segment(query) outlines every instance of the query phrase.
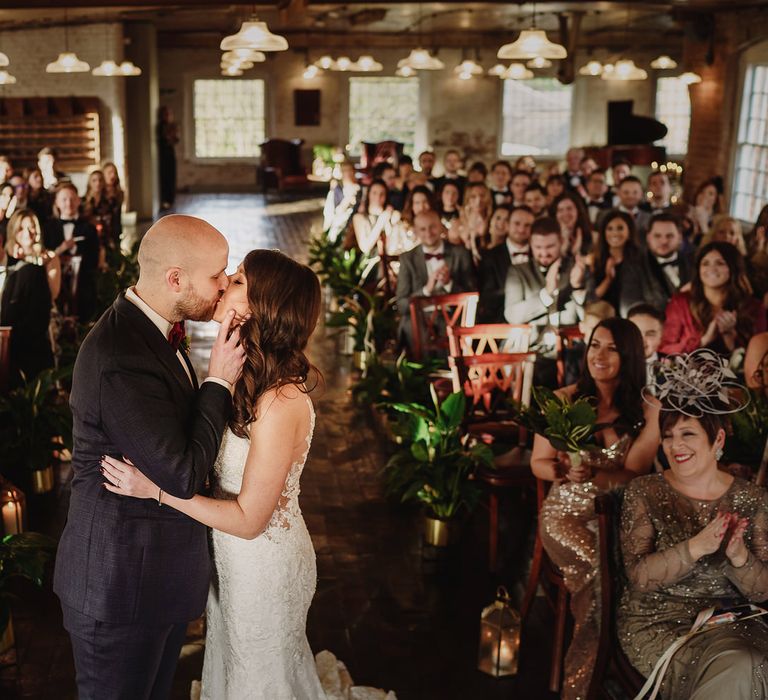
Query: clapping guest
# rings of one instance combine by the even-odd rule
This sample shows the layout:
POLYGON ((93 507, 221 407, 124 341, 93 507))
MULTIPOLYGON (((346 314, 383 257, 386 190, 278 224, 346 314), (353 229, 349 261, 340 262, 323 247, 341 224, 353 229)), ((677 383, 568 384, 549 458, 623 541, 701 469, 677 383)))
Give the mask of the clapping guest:
POLYGON ((667 172, 655 171, 648 176, 648 188, 650 195, 648 202, 648 209, 654 213, 665 211, 671 206, 671 184, 667 172))
POLYGON ((600 632, 600 600, 595 584, 598 574, 597 526, 594 505, 596 495, 626 483, 650 470, 659 441, 658 406, 642 402, 640 395, 646 379, 640 332, 626 319, 614 318, 599 322, 588 340, 585 363, 578 383, 558 390, 558 394, 570 399, 587 398, 594 402, 598 424, 606 426, 596 434, 597 446, 614 450, 613 457, 601 456, 595 460, 584 458, 580 464, 573 463, 567 453, 558 452, 543 435, 535 434, 531 465, 532 471, 537 478, 553 483, 539 513, 539 531, 544 549, 563 574, 565 584, 571 595, 571 609, 574 620, 573 636, 565 658, 564 680, 561 697, 566 700, 582 699, 586 697, 595 662, 600 632))
POLYGON ((353 162, 345 161, 340 164, 341 181, 332 181, 325 203, 323 211, 323 229, 328 232, 328 236, 331 241, 336 241, 341 233, 346 230, 355 211, 358 207, 361 194, 361 188, 357 181, 355 168, 353 162))
POLYGON ((53 194, 44 187, 42 172, 37 168, 30 171, 27 180, 28 185, 27 196, 27 206, 33 210, 41 222, 45 222, 53 214, 53 194))
POLYGON ((512 195, 510 188, 510 182, 512 178, 512 170, 508 161, 500 160, 491 165, 490 178, 490 192, 494 209, 500 206, 511 203, 512 195))
POLYGON ((417 216, 424 213, 435 209, 432 191, 424 185, 420 185, 413 188, 408 194, 401 217, 397 220, 397 211, 393 216, 391 221, 392 225, 386 240, 386 251, 389 256, 398 256, 405 252, 414 248, 419 242, 414 231, 414 223, 417 216))
MULTIPOLYGON (((102 246, 115 247, 115 242, 113 236, 111 220, 113 212, 113 207, 106 194, 106 182, 102 171, 96 169, 90 173, 85 194, 82 201, 81 209, 82 215, 98 232, 102 246)), ((119 249, 119 239, 116 245, 119 249)))
POLYGON ((471 165, 471 166, 467 172, 467 184, 485 184, 488 176, 488 169, 482 161, 477 161, 471 165))
POLYGON ((30 209, 22 209, 15 211, 8 223, 6 249, 13 258, 33 264, 42 265, 45 270, 50 290, 51 301, 55 301, 59 295, 61 287, 61 265, 59 257, 56 253, 45 248, 42 241, 42 229, 36 214, 30 209))
POLYGON ((595 169, 589 176, 586 181, 585 189, 586 193, 585 202, 588 211, 589 219, 593 226, 597 227, 598 218, 604 212, 612 208, 612 198, 607 183, 607 179, 605 171, 601 169, 595 169))
MULTIPOLYGON (((644 246, 644 237, 650 225, 651 215, 648 211, 644 211, 639 207, 644 200, 644 194, 641 181, 634 176, 628 175, 621 182, 618 188, 618 202, 617 209, 630 215, 633 219, 635 226, 635 241, 639 248, 644 246)), ((598 218, 598 226, 600 226, 601 218, 607 215, 607 211, 598 218)))
POLYGON ((509 205, 501 205, 492 213, 488 226, 488 231, 486 237, 486 249, 492 249, 502 244, 507 238, 507 230, 511 208, 509 205))
POLYGON ((702 246, 712 241, 726 242, 734 245, 741 255, 746 258, 747 254, 747 249, 742 230, 741 223, 736 219, 727 215, 717 215, 713 220, 712 227, 702 240, 702 246))
POLYGON ((518 158, 515 162, 514 167, 514 171, 521 171, 526 172, 533 178, 536 171, 536 163, 532 156, 526 155, 518 158))
POLYGON ((7 182, 3 182, 0 186, 0 228, 4 233, 7 229, 8 222, 16 208, 16 200, 13 186, 7 182))
POLYGON ((529 208, 537 219, 547 215, 547 203, 546 190, 537 182, 533 182, 526 188, 524 196, 525 206, 529 208))
POLYGON ((646 369, 647 383, 651 383, 655 378, 654 363, 658 361, 660 357, 658 350, 661 343, 664 325, 666 319, 663 312, 648 304, 640 303, 631 308, 626 317, 637 326, 642 336, 646 369))
POLYGON ((634 242, 634 222, 631 216, 618 210, 611 210, 602 220, 598 234, 598 240, 592 267, 595 287, 594 292, 595 297, 606 301, 618 312, 620 305, 622 270, 638 262, 639 254, 634 242))
POLYGON ((560 226, 562 243, 564 247, 563 255, 582 255, 588 253, 592 246, 591 224, 583 200, 576 194, 569 191, 562 194, 553 204, 550 208, 550 212, 557 220, 560 226))
POLYGON ((44 147, 38 153, 37 166, 42 175, 44 188, 52 192, 59 182, 66 179, 66 175, 57 169, 56 164, 57 155, 55 149, 48 147, 44 147))
POLYGON ((708 348, 728 357, 736 348, 744 348, 752 335, 766 330, 766 311, 763 305, 752 296, 752 290, 746 275, 743 258, 733 245, 722 242, 711 242, 700 249, 696 259, 690 292, 681 292, 671 298, 666 308, 666 320, 660 350, 666 354, 690 352, 701 347, 708 348))
POLYGON ((473 184, 466 187, 464 204, 461 209, 460 216, 452 222, 448 234, 448 240, 452 243, 457 245, 462 244, 470 251, 475 262, 479 262, 480 252, 486 245, 485 237, 492 210, 492 203, 489 189, 484 184, 473 184))
POLYGON ((690 215, 694 221, 698 235, 702 235, 710 229, 712 225, 714 217, 722 211, 721 192, 722 194, 722 179, 718 177, 714 177, 704 181, 699 186, 694 196, 693 205, 690 211, 690 215))
POLYGON ((460 216, 461 208, 459 205, 460 191, 458 186, 455 182, 449 181, 443 185, 439 192, 440 203, 438 209, 443 225, 446 229, 450 228, 452 222, 460 216))
POLYGON ((500 207, 494 214, 495 217, 500 211, 507 211, 508 219, 503 244, 483 251, 479 267, 480 301, 478 315, 482 322, 497 323, 504 323, 504 309, 507 274, 510 266, 529 262, 531 229, 534 220, 533 213, 526 207, 519 207, 509 210, 500 207))
POLYGON ((450 149, 444 153, 443 162, 444 174, 435 181, 436 189, 440 190, 446 181, 454 180, 459 187, 460 195, 460 202, 464 202, 464 190, 467 183, 467 178, 459 173, 462 166, 462 159, 458 150, 450 149))
POLYGON ((566 186, 565 180, 562 175, 556 174, 548 175, 545 186, 547 201, 547 206, 551 207, 558 198, 565 192, 566 186))
POLYGON ((517 171, 512 174, 512 177, 510 183, 510 188, 512 195, 512 206, 525 206, 525 193, 532 181, 530 174, 524 171, 517 171))
POLYGON ((354 236, 354 244, 349 246, 349 241, 345 242, 345 247, 356 247, 366 255, 373 255, 382 233, 388 236, 391 231, 394 210, 388 203, 388 189, 383 180, 373 180, 370 185, 361 203, 360 210, 352 216, 352 232, 354 236))
POLYGON ((566 153, 566 165, 565 178, 566 187, 570 190, 578 192, 579 188, 583 186, 582 174, 580 170, 580 166, 581 162, 584 157, 584 149, 572 147, 566 153))

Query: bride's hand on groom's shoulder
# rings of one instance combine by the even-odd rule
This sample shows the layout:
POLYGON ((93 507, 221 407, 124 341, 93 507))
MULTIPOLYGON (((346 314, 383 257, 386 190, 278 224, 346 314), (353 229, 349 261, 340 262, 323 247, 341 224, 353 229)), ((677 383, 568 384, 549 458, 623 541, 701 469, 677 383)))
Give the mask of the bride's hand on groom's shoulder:
POLYGON ((245 357, 244 349, 240 343, 240 328, 232 326, 235 314, 235 310, 229 310, 226 315, 213 346, 209 363, 208 376, 224 380, 231 385, 235 384, 240 376, 245 357))
POLYGON ((122 461, 105 455, 101 461, 101 472, 107 480, 103 485, 106 489, 119 495, 147 499, 145 498, 159 499, 159 487, 155 484, 129 461, 122 461))

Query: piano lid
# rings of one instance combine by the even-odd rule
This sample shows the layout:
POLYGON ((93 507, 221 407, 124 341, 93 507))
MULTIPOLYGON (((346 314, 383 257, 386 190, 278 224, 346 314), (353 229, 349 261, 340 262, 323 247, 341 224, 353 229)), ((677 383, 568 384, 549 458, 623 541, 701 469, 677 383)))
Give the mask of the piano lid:
POLYGON ((633 100, 624 101, 609 101, 608 106, 608 145, 628 145, 651 144, 655 141, 663 138, 667 133, 668 129, 664 124, 653 118, 632 114, 633 100))

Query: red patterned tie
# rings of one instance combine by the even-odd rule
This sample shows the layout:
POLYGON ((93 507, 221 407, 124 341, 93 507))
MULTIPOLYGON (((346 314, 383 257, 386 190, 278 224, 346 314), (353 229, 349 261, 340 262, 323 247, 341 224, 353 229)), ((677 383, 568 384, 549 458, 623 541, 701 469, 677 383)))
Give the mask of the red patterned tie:
POLYGON ((173 347, 177 352, 186 334, 185 331, 184 321, 178 321, 173 324, 169 333, 168 340, 173 347))

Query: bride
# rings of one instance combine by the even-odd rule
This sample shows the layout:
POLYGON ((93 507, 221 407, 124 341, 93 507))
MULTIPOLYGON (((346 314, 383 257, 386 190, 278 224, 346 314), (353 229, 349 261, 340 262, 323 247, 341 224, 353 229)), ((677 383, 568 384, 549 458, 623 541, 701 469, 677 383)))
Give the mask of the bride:
MULTIPOLYGON (((165 494, 134 465, 107 457, 102 462, 106 488, 119 495, 157 499, 162 506, 174 508, 212 528, 214 574, 207 605, 207 633, 202 682, 202 699, 320 700, 352 697, 347 670, 327 652, 320 652, 316 666, 306 635, 306 617, 316 588, 316 562, 313 546, 298 503, 300 477, 309 451, 316 418, 306 382, 318 374, 304 353, 318 319, 321 303, 320 284, 311 269, 274 250, 252 250, 234 273, 213 318, 221 323, 228 311, 234 309, 246 355, 242 376, 234 388, 233 413, 212 473, 212 497, 197 495, 187 501, 165 494), (321 683, 318 667, 322 669, 325 683, 321 683)), ((387 698, 382 690, 354 688, 354 698, 387 698)))

